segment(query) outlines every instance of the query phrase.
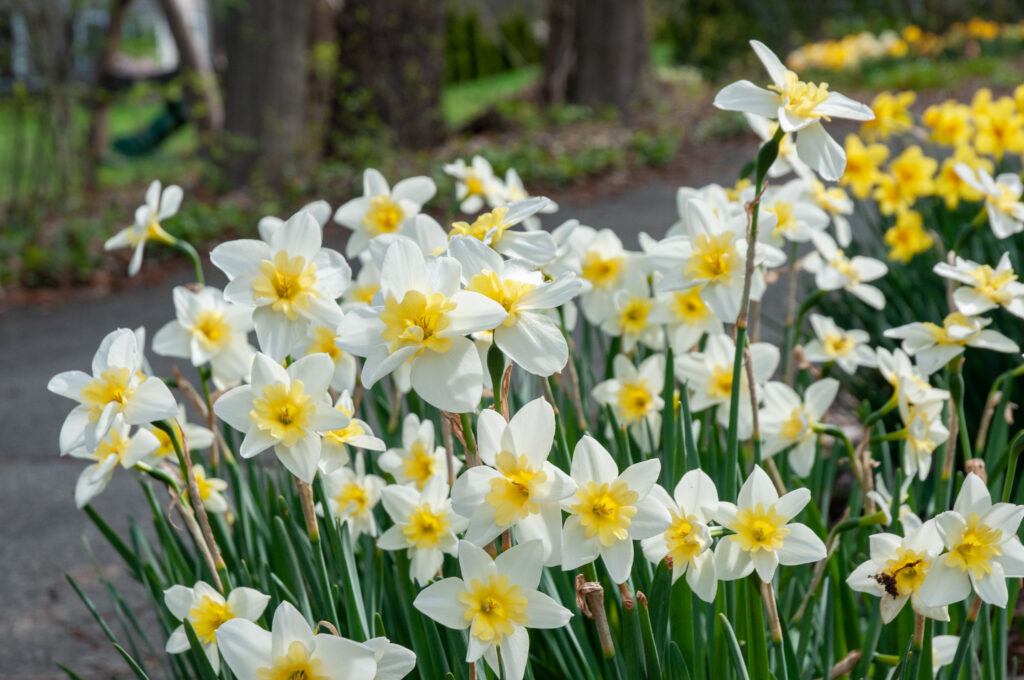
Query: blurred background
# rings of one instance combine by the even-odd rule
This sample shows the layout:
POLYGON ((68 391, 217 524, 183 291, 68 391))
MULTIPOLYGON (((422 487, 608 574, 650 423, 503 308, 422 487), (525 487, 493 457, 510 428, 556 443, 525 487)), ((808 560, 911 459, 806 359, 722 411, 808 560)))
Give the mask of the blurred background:
POLYGON ((1024 81, 1023 8, 1015 0, 387 0, 0 0, 0 280, 7 302, 34 289, 110 283, 123 277, 124 261, 101 251, 104 238, 127 224, 151 178, 184 186, 187 200, 171 231, 198 244, 253 232, 260 215, 288 215, 309 199, 325 198, 335 207, 359 192, 363 167, 379 167, 391 181, 413 174, 433 174, 440 187, 434 206, 443 214, 453 193, 440 164, 479 152, 501 172, 515 166, 532 194, 624 185, 713 159, 728 140, 749 133, 741 118, 714 112, 709 103, 717 86, 742 73, 763 81, 746 42, 754 36, 767 43, 809 79, 826 81, 862 99, 883 88, 934 91, 934 100, 981 86, 1010 88, 1024 81))

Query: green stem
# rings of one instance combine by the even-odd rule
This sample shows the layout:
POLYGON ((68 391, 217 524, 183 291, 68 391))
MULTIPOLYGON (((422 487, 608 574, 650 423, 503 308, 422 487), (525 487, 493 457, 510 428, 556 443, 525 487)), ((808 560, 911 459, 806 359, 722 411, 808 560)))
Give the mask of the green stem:
POLYGON ((460 419, 463 429, 463 434, 467 451, 470 454, 475 458, 477 454, 477 449, 472 427, 468 413, 460 413, 460 419))
POLYGON ((1005 473, 1002 501, 1008 503, 1010 499, 1014 482, 1017 463, 1018 458, 1024 448, 1024 431, 1018 433, 1010 445, 1005 473))
POLYGON ((958 680, 961 669, 969 647, 971 637, 977 618, 981 600, 976 594, 972 605, 960 634, 958 645, 956 649, 954 658, 950 667, 947 677, 951 680, 958 680))
POLYGON ((959 423, 958 432, 963 455, 965 461, 973 458, 972 446, 969 436, 964 408, 964 383, 962 373, 962 362, 958 362, 957 367, 951 376, 950 385, 951 396, 956 408, 959 423))
POLYGON ((492 384, 494 409, 497 413, 502 414, 502 406, 501 399, 503 374, 505 369, 505 355, 493 340, 488 351, 486 361, 492 384))
POLYGON ((201 285, 205 285, 205 281, 200 257, 194 247, 188 242, 182 239, 175 238, 172 244, 172 246, 186 255, 191 261, 193 265, 197 282, 201 285))
POLYGON ((880 408, 869 415, 864 422, 865 428, 870 428, 882 418, 898 406, 898 392, 894 390, 893 394, 887 402, 880 408))

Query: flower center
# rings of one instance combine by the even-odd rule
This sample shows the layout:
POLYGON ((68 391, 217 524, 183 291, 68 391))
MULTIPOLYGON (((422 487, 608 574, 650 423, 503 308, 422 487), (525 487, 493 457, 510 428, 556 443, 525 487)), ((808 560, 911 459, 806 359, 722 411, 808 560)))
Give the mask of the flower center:
POLYGON ((360 436, 364 435, 365 431, 358 421, 352 420, 348 425, 341 429, 325 432, 323 436, 340 445, 345 445, 353 439, 360 436))
POLYGON ((205 644, 213 644, 216 640, 216 631, 222 624, 231 619, 235 618, 235 614, 225 602, 219 602, 205 595, 198 604, 189 610, 188 617, 195 631, 197 638, 205 644))
POLYGON ((855 341, 849 333, 837 333, 833 332, 825 335, 822 343, 824 352, 827 356, 844 357, 852 352, 855 346, 855 341))
POLYGON ((209 478, 208 479, 203 468, 199 466, 194 466, 193 470, 199 495, 201 501, 207 501, 215 490, 214 485, 209 478))
POLYGON ((808 421, 805 410, 801 405, 792 410, 788 418, 784 421, 780 430, 780 436, 783 440, 792 441, 800 439, 807 430, 807 425, 808 421))
POLYGON ((706 320, 710 314, 710 310, 701 298, 700 294, 702 287, 697 286, 683 291, 674 292, 671 309, 677 320, 681 323, 696 325, 706 320))
POLYGON ((91 422, 97 422, 105 406, 112 402, 119 403, 119 411, 131 396, 133 389, 129 385, 132 375, 131 369, 127 367, 109 368, 102 372, 99 378, 95 378, 87 383, 80 392, 80 398, 82 402, 90 407, 89 417, 91 422))
POLYGON ((729 398, 731 394, 733 378, 732 366, 716 366, 712 368, 712 374, 708 383, 707 391, 710 396, 716 399, 721 400, 729 398))
POLYGON ((380 290, 380 286, 377 284, 369 284, 367 285, 355 287, 348 296, 351 300, 369 305, 370 304, 375 294, 380 290))
POLYGON ((448 351, 452 344, 451 338, 438 336, 448 327, 450 321, 447 313, 455 309, 455 303, 441 293, 426 294, 415 290, 408 290, 400 302, 390 295, 385 303, 385 308, 381 315, 381 319, 386 326, 382 334, 382 340, 391 343, 390 351, 394 352, 400 347, 412 345, 442 353, 448 351))
POLYGON ((860 275, 853 266, 851 260, 847 258, 842 250, 838 249, 833 258, 828 262, 832 267, 838 271, 848 279, 847 286, 854 285, 860 283, 860 275))
POLYGON ((528 516, 540 512, 540 504, 532 499, 539 487, 548 477, 542 469, 532 467, 525 455, 516 456, 509 451, 502 451, 496 455, 496 467, 504 478, 491 478, 490 483, 490 491, 484 499, 495 509, 495 521, 498 525, 505 526, 511 525, 518 519, 524 519, 528 516))
POLYGON ((263 390, 263 396, 254 400, 249 416, 251 421, 261 430, 268 433, 278 442, 287 447, 293 447, 306 433, 310 417, 314 409, 311 396, 304 393, 302 380, 294 380, 288 385, 278 383, 265 386, 263 390))
POLYGON ((628 488, 624 481, 618 480, 610 484, 591 481, 576 491, 577 502, 571 508, 579 515, 587 538, 592 538, 597 535, 602 546, 609 547, 618 541, 629 540, 628 530, 631 525, 631 520, 637 513, 636 503, 639 497, 638 493, 628 488))
POLYGON ((787 70, 783 87, 772 85, 768 89, 778 92, 783 100, 786 110, 795 115, 802 118, 824 118, 828 120, 827 116, 815 112, 816 107, 825 101, 829 95, 827 83, 818 84, 800 81, 796 73, 787 70))
POLYGON ((882 580, 893 584, 899 596, 910 594, 916 594, 925 579, 930 562, 923 553, 917 553, 901 546, 897 551, 896 556, 886 561, 884 574, 889 577, 882 580))
POLYGON ((106 460, 109 456, 115 456, 120 464, 123 460, 129 445, 129 439, 123 436, 121 432, 117 428, 113 428, 108 431, 106 436, 98 445, 94 454, 97 460, 101 462, 106 460))
POLYGON ((654 303, 653 300, 643 297, 631 296, 629 300, 623 308, 619 316, 619 325, 624 333, 638 335, 647 329, 649 325, 648 321, 648 317, 654 303))
POLYGON ((440 541, 441 537, 449 530, 450 522, 445 512, 435 513, 427 503, 416 507, 410 515, 408 524, 403 528, 403 533, 408 543, 419 549, 426 549, 436 547, 440 541))
POLYGON ((350 481, 343 486, 335 498, 341 512, 347 512, 359 516, 365 515, 369 508, 369 495, 364 487, 354 481, 350 481))
POLYGON ((433 455, 421 441, 414 441, 408 455, 403 462, 403 473, 405 477, 414 481, 417 489, 422 490, 426 484, 436 473, 437 461, 433 455))
POLYGON ((466 196, 478 195, 482 196, 484 193, 484 187, 483 183, 475 173, 470 172, 465 175, 465 181, 467 193, 466 196))
POLYGON ((504 223, 504 218, 508 211, 508 206, 501 206, 481 215, 471 224, 464 222, 454 222, 448 236, 462 235, 472 237, 483 241, 489 236, 492 243, 498 241, 506 230, 512 226, 504 223))
POLYGON ((604 290, 611 289, 618 281, 623 271, 624 257, 611 257, 605 258, 599 253, 595 251, 587 251, 582 259, 581 276, 592 284, 594 288, 604 290))
POLYGON ((664 534, 668 550, 674 564, 680 564, 688 563, 692 566, 704 547, 697 532, 696 517, 684 514, 678 514, 674 511, 670 510, 672 522, 664 534))
POLYGON ((397 202, 391 200, 389 196, 384 194, 373 197, 370 201, 370 206, 363 218, 362 223, 372 238, 382 234, 389 234, 396 231, 404 218, 404 212, 397 202))
POLYGON ((976 288, 979 293, 997 304, 1004 304, 1010 300, 1011 296, 1008 291, 1002 290, 1008 283, 1017 280, 1017 276, 1009 269, 997 273, 990 265, 982 265, 969 272, 977 283, 976 288))
POLYGON ((206 309, 201 311, 197 317, 192 331, 203 348, 208 351, 213 351, 221 348, 231 339, 231 329, 225 320, 225 313, 219 309, 206 309))
POLYGON ((647 416, 654 402, 654 396, 643 381, 635 382, 622 382, 617 398, 617 409, 620 419, 629 424, 634 424, 647 416))
POLYGON ((992 197, 992 199, 998 209, 1005 213, 1010 213, 1016 205, 1020 203, 1020 195, 1007 186, 999 185, 997 195, 992 197))
POLYGON ((330 680, 329 676, 324 674, 322 661, 318 659, 310 659, 308 651, 300 641, 295 640, 290 643, 286 654, 275 659, 272 666, 258 669, 256 674, 257 680, 330 680))
POLYGON ((500 645, 504 637, 513 634, 515 624, 525 624, 530 620, 527 612, 528 600, 522 593, 521 585, 511 583, 509 578, 504 574, 490 574, 485 582, 474 577, 466 589, 459 594, 458 599, 466 607, 464 615, 466 621, 472 621, 471 634, 475 637, 484 642, 500 645))
POLYGON ((782 237, 789 235, 799 225, 795 217, 792 204, 787 202, 780 202, 765 207, 766 212, 776 215, 777 219, 777 224, 773 231, 773 236, 782 237))
POLYGON ((783 546, 783 540, 791 531, 783 526, 786 522, 787 518, 777 513, 773 505, 766 509, 759 502, 754 508, 742 508, 738 510, 736 520, 732 527, 736 532, 729 539, 740 543, 741 549, 748 552, 754 552, 761 550, 768 552, 774 551, 783 546))
POLYGON ((313 339, 307 351, 307 354, 322 353, 328 354, 335 363, 342 356, 342 352, 335 342, 339 336, 331 328, 324 326, 316 326, 313 331, 314 334, 313 339))
POLYGON ((519 309, 519 303, 524 296, 536 287, 533 283, 510 279, 500 280, 497 274, 485 269, 482 273, 474 275, 469 282, 468 289, 481 294, 493 300, 502 306, 509 315, 502 324, 509 327, 515 323, 519 309))
POLYGON ((274 256, 273 261, 263 260, 259 267, 258 273, 252 283, 255 299, 270 301, 273 311, 284 314, 289 320, 295 320, 300 312, 307 310, 310 306, 312 299, 318 297, 319 293, 314 288, 317 281, 316 265, 311 262, 307 264, 303 256, 288 257, 287 252, 281 251, 274 256))
POLYGON ((693 253, 686 267, 685 273, 689 278, 710 282, 720 282, 730 279, 740 266, 740 259, 735 247, 732 242, 734 237, 733 232, 725 232, 719 235, 700 234, 693 241, 693 253))
POLYGON ((971 513, 967 520, 967 524, 954 546, 946 555, 946 565, 955 566, 964 571, 970 570, 976 580, 992 573, 991 563, 994 558, 1003 554, 1000 544, 1002 537, 1002 531, 988 526, 982 523, 977 513, 971 513))

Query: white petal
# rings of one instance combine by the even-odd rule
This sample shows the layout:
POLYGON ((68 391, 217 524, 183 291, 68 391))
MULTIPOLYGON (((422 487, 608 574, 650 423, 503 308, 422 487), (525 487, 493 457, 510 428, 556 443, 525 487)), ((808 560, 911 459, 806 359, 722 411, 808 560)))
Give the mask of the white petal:
POLYGON ((319 435, 311 433, 300 439, 293 447, 287 447, 279 443, 274 447, 275 453, 286 469, 301 480, 307 483, 311 483, 315 477, 320 458, 321 448, 321 440, 319 435))
POLYGON ((624 583, 628 580, 633 564, 633 540, 618 540, 610 546, 601 548, 601 557, 611 579, 616 583, 624 583))
POLYGON ((475 409, 479 402, 482 392, 483 373, 481 363, 475 347, 467 338, 452 338, 452 345, 448 352, 440 353, 429 350, 414 359, 411 376, 412 384, 417 393, 428 403, 440 409, 455 413, 463 413, 475 409))
POLYGON ((747 80, 740 80, 728 85, 717 93, 713 104, 719 109, 751 113, 772 119, 776 118, 776 113, 779 103, 779 96, 771 91, 759 87, 747 80))
POLYGON ((596 440, 588 435, 584 435, 577 444, 574 450, 571 466, 571 476, 578 485, 582 486, 591 481, 599 483, 610 483, 618 477, 618 469, 609 452, 596 440))
POLYGON ((971 582, 966 572, 955 566, 948 566, 945 556, 935 559, 929 569, 925 580, 918 592, 918 596, 924 604, 930 607, 939 607, 963 600, 971 594, 971 582))
POLYGON ((235 618, 224 623, 216 629, 217 646, 229 668, 238 678, 256 678, 260 668, 269 667, 273 662, 271 646, 272 634, 250 621, 240 618, 235 618))
POLYGON ((821 539, 807 526, 797 523, 785 525, 790 532, 783 540, 783 546, 776 550, 780 564, 787 565, 799 565, 824 559, 826 555, 826 548, 821 539))
POLYGON ((567 624, 572 617, 572 613, 549 596, 535 590, 525 592, 528 604, 527 611, 529 619, 526 625, 530 628, 546 629, 559 628, 567 624))
POLYGON ((719 580, 735 580, 746 576, 753 571, 754 567, 749 554, 743 550, 738 542, 726 537, 720 539, 714 551, 714 565, 719 580))
POLYGON ((828 134, 819 122, 815 122, 800 130, 797 136, 797 150, 799 157, 820 175, 824 179, 831 181, 837 181, 842 176, 846 163, 846 157, 844 149, 828 134))

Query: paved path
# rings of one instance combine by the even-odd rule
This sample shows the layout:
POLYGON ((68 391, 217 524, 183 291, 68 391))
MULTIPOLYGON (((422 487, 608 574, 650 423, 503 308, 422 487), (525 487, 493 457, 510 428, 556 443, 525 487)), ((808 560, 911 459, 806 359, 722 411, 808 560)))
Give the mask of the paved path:
MULTIPOLYGON (((147 601, 141 588, 128 577, 119 560, 85 515, 74 508, 72 492, 83 462, 57 456, 58 430, 72 403, 45 390, 48 379, 61 370, 87 369, 99 341, 113 328, 144 326, 151 335, 173 315, 171 288, 190 279, 184 269, 158 283, 108 295, 73 294, 56 306, 11 309, 0 314, 0 568, 0 680, 46 680, 66 677, 55 666, 56 661, 68 664, 86 679, 125 675, 126 669, 63 577, 69 572, 95 600, 117 632, 118 628, 98 574, 115 581, 133 603, 147 601), (95 564, 83 542, 93 549, 95 564)), ((692 167, 692 176, 675 179, 656 179, 614 195, 583 203, 578 199, 561 200, 561 211, 548 226, 573 216, 596 228, 611 227, 621 234, 627 248, 637 248, 636 234, 642 230, 659 237, 676 218, 675 189, 681 183, 697 185, 713 181, 729 181, 743 161, 718 157, 692 167)), ((144 522, 147 514, 142 494, 131 475, 121 470, 94 505, 116 528, 125 529, 129 512, 144 522)), ((156 372, 169 375, 169 362, 149 353, 156 372)), ((208 265, 209 284, 223 286, 223 278, 208 265)), ((340 229, 330 233, 327 239, 338 239, 340 229)), ((154 640, 158 654, 164 641, 154 640)))

